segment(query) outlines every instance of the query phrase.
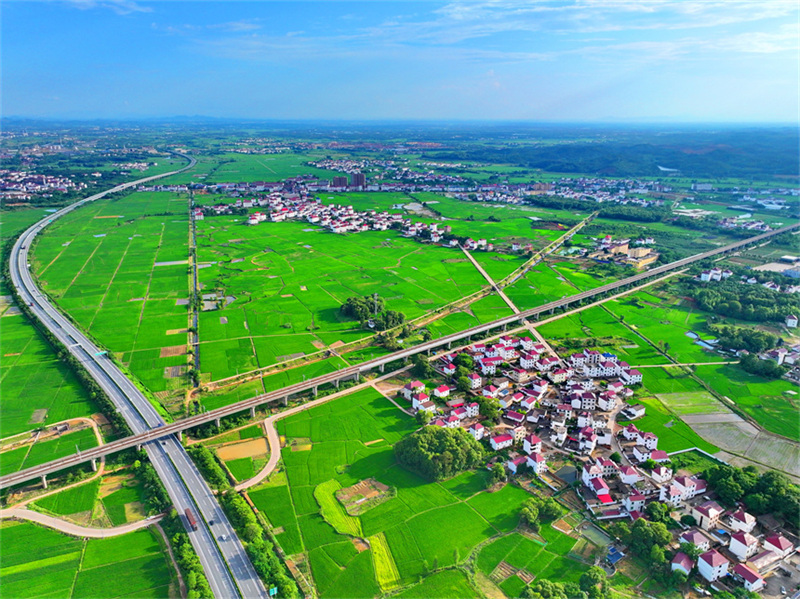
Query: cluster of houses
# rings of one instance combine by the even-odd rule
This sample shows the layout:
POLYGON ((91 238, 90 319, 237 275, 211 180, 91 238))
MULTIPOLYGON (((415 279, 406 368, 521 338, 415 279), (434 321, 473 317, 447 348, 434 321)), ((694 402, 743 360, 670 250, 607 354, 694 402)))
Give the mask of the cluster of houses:
MULTIPOLYGON (((464 429, 494 451, 510 450, 506 468, 515 475, 523 464, 540 476, 548 470, 544 447, 590 459, 598 451, 611 452, 616 443, 622 449, 628 438, 615 439, 613 419, 618 412, 629 418, 644 416, 644 406, 627 404, 625 400, 635 393, 628 385, 642 383, 642 374, 613 354, 590 350, 573 354, 565 360, 553 355, 545 345, 530 338, 505 335, 492 344, 476 343, 465 351, 472 359, 473 369, 466 377, 469 382, 469 392, 458 392, 456 384, 442 384, 429 392, 420 381, 410 382, 399 391, 412 405, 412 409, 430 411, 430 425, 464 429), (478 397, 495 399, 502 412, 502 422, 490 432, 480 420, 478 397)), ((638 463, 654 459, 667 460, 666 453, 657 451, 657 438, 651 433, 641 433, 641 440, 631 444, 631 459, 638 463)), ((455 361, 458 354, 445 354, 436 363, 436 370, 453 383, 457 370, 455 361)))
POLYGON ((38 174, 32 172, 0 169, 0 199, 21 201, 28 200, 35 196, 46 196, 55 192, 79 191, 86 188, 86 183, 76 183, 67 177, 38 174))
POLYGON ((726 217, 717 222, 718 226, 728 229, 740 229, 758 232, 766 232, 771 230, 771 227, 762 220, 750 220, 740 217, 726 217))
POLYGON ((633 242, 629 239, 613 239, 611 235, 595 240, 595 249, 588 254, 588 258, 603 262, 610 262, 634 266, 636 268, 642 268, 653 263, 659 258, 660 254, 648 247, 655 241, 651 238, 641 239, 633 242))
MULTIPOLYGON (((709 270, 705 270, 695 276, 695 281, 706 282, 717 282, 729 279, 734 273, 728 269, 713 268, 709 270)), ((800 293, 800 285, 780 285, 771 281, 767 281, 761 284, 762 287, 775 291, 787 293, 800 293)), ((758 284, 758 279, 743 275, 739 277, 740 283, 750 285, 758 284)))
POLYGON ((638 197, 644 194, 653 194, 668 193, 673 190, 659 181, 643 181, 628 179, 582 178, 561 178, 547 194, 575 200, 585 200, 600 203, 611 203, 636 205, 646 207, 662 206, 664 200, 638 197))
POLYGON ((787 532, 778 530, 773 518, 766 516, 758 519, 740 507, 727 512, 714 501, 703 498, 688 509, 698 525, 681 533, 676 540, 679 545, 692 545, 701 552, 696 562, 683 551, 677 552, 671 562, 671 570, 684 572, 688 576, 695 566, 699 575, 711 584, 728 577, 743 585, 747 591, 758 592, 764 588, 766 575, 776 569, 797 550, 797 539, 787 532))

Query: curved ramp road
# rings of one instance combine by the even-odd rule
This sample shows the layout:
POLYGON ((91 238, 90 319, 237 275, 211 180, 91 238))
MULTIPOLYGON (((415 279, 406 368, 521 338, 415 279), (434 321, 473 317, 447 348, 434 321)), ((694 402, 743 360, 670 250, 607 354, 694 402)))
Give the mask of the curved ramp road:
MULTIPOLYGON (((199 515, 197 531, 186 528, 192 544, 197 552, 213 592, 217 598, 266 597, 266 592, 231 525, 209 488, 177 439, 171 434, 158 440, 141 442, 176 508, 181 515, 187 508, 199 515)), ((80 361, 111 399, 134 433, 139 434, 164 426, 164 422, 143 394, 100 350, 97 346, 54 307, 33 281, 28 264, 28 251, 36 235, 48 224, 87 203, 114 192, 126 190, 143 183, 182 172, 194 166, 195 159, 185 156, 191 162, 182 169, 123 184, 80 201, 40 220, 22 233, 12 248, 10 259, 11 281, 22 299, 36 316, 80 361)))
POLYGON ((164 514, 146 519, 114 527, 104 528, 95 528, 78 525, 63 519, 57 518, 38 512, 24 508, 12 508, 0 510, 0 520, 5 519, 27 520, 72 536, 90 538, 107 538, 125 534, 149 527, 159 522, 164 518, 164 514))

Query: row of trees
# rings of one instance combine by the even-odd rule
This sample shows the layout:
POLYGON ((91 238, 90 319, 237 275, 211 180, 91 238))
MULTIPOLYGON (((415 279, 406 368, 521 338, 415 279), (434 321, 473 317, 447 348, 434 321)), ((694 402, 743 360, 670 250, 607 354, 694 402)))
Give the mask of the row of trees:
POLYGON ((540 524, 553 521, 560 517, 563 511, 559 503, 552 497, 543 497, 536 495, 526 500, 523 504, 520 513, 522 522, 535 531, 539 529, 540 524))
POLYGON ((602 568, 593 566, 582 574, 578 583, 570 582, 555 582, 545 579, 538 579, 524 589, 520 596, 524 599, 604 599, 609 596, 609 590, 606 574, 602 568))
POLYGON ((361 321, 362 326, 366 326, 370 321, 376 330, 383 331, 401 325, 405 322, 405 315, 401 312, 385 309, 385 300, 379 296, 370 296, 354 296, 347 298, 345 302, 340 308, 340 312, 346 317, 361 321))
POLYGON ((483 448, 477 440, 461 428, 452 429, 431 426, 423 428, 405 437, 395 444, 394 451, 399 463, 430 480, 440 480, 451 477, 463 471, 478 466, 483 458, 483 448))
POLYGON ((187 452, 190 456, 208 483, 216 490, 221 490, 229 488, 230 484, 227 475, 217 460, 216 456, 206 447, 201 444, 197 444, 187 448, 187 452))
POLYGON ((288 574, 285 566, 276 553, 276 549, 272 542, 267 539, 265 532, 251 508, 239 494, 228 491, 221 496, 221 504, 241 540, 244 541, 246 550, 255 569, 264 582, 267 588, 277 588, 277 597, 288 599, 298 599, 301 595, 294 580, 288 574))

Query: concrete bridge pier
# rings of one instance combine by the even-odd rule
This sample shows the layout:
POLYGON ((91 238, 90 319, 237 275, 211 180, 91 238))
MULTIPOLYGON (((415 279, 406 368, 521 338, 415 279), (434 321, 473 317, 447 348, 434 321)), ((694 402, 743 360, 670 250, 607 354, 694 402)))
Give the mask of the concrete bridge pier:
POLYGON ((178 431, 177 436, 179 441, 182 443, 183 439, 183 431, 178 431))
POLYGON ((46 475, 42 475, 41 478, 41 482, 44 489, 47 489, 48 487, 47 482, 46 475))
POLYGON ((504 332, 507 331, 507 324, 504 324, 502 327, 502 329, 504 332))
POLYGON ((91 460, 91 465, 92 471, 96 472, 97 470, 97 460, 96 458, 91 460))
POLYGON ((333 381, 333 383, 336 389, 339 389, 340 385, 340 381, 337 379, 333 381))
POLYGON ((312 387, 312 393, 315 398, 318 394, 318 388, 319 387, 316 386, 312 387))
POLYGON ((219 429, 221 426, 221 420, 220 418, 216 418, 214 422, 215 422, 216 427, 219 429))
POLYGON ((360 381, 360 372, 356 372, 355 375, 355 381, 358 382, 360 381))
POLYGON ((142 451, 142 444, 140 443, 136 445, 137 452, 138 451, 142 451))
POLYGON ((379 367, 379 371, 382 373, 386 372, 385 371, 385 364, 381 364, 379 367))
POLYGON ((255 406, 254 406, 250 408, 250 414, 251 418, 255 418, 256 416, 256 410, 255 406))
POLYGON ((452 342, 448 342, 447 346, 449 351, 452 347, 452 342))
POLYGON ((285 407, 289 405, 288 404, 289 396, 288 395, 284 397, 282 401, 282 405, 285 407))

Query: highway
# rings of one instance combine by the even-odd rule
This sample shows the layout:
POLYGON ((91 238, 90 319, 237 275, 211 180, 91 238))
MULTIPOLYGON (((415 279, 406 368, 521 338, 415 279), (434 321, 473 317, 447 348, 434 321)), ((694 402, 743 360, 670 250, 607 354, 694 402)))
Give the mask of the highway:
POLYGON ((389 363, 408 358, 418 353, 430 351, 500 327, 517 324, 525 319, 530 319, 562 307, 619 289, 687 266, 695 262, 739 249, 752 243, 758 243, 772 236, 800 227, 799 223, 753 237, 713 250, 683 259, 606 285, 557 300, 519 313, 405 349, 331 373, 197 415, 114 442, 54 461, 0 477, 0 489, 55 471, 162 437, 174 438, 175 433, 227 416, 273 402, 285 400, 287 396, 315 389, 322 384, 334 384, 343 379, 358 378, 363 372, 382 367, 389 363))
MULTIPOLYGON (((231 525, 213 494, 176 437, 159 435, 160 440, 145 442, 143 446, 177 510, 182 515, 188 507, 199 517, 197 531, 192 530, 187 521, 182 519, 208 579, 212 591, 217 599, 243 597, 268 597, 266 592, 231 525)), ((69 350, 80 361, 113 402, 136 436, 163 427, 164 422, 144 395, 114 364, 112 360, 50 303, 49 299, 39 290, 31 276, 28 253, 35 236, 48 224, 82 206, 112 193, 129 189, 137 185, 184 171, 197 164, 193 158, 183 156, 191 161, 187 166, 179 170, 126 183, 84 199, 44 218, 23 232, 13 246, 10 257, 11 281, 20 297, 34 314, 69 350)))

